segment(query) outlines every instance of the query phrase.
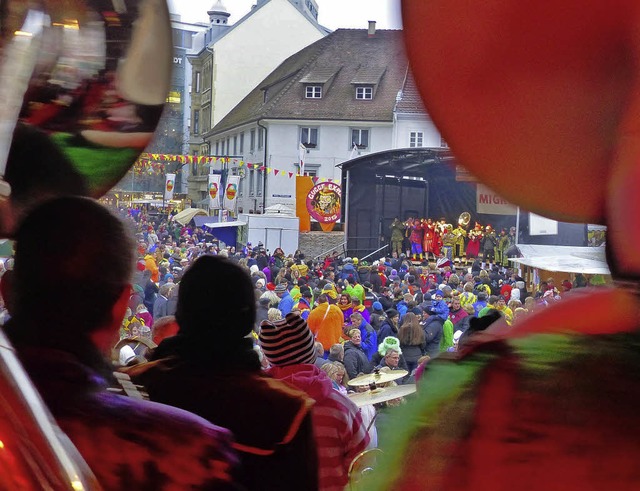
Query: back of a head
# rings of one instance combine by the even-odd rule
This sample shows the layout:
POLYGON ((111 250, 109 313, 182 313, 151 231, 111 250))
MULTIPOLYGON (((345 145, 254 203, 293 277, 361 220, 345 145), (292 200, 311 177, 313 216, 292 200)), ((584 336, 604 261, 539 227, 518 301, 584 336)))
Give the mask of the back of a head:
POLYGON ((13 316, 34 321, 40 321, 61 328, 91 331, 99 327, 110 318, 112 307, 125 286, 131 281, 135 256, 134 241, 122 221, 94 200, 80 197, 63 197, 50 200, 34 208, 21 224, 16 235, 16 254, 14 280, 13 316))
POLYGON ((198 258, 185 273, 180 283, 176 316, 182 335, 199 338, 213 338, 223 341, 240 340, 250 333, 254 325, 256 313, 254 288, 250 277, 245 269, 231 261, 222 257, 205 255, 198 258))

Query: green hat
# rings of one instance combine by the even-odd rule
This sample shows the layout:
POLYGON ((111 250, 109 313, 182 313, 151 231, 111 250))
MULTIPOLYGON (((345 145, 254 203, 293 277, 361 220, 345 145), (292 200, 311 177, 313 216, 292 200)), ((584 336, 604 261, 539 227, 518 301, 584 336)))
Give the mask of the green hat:
POLYGON ((392 336, 388 336, 384 338, 383 342, 379 344, 378 351, 379 354, 384 357, 388 349, 391 348, 395 349, 399 354, 402 354, 402 351, 400 347, 400 343, 398 338, 392 336))

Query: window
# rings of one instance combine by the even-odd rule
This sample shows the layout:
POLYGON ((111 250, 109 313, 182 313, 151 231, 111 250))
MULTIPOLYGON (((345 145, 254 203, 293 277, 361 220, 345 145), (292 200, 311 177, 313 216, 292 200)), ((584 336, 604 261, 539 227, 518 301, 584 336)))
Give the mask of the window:
POLYGON ((199 135, 200 129, 200 124, 199 119, 200 111, 196 110, 193 114, 193 134, 195 135, 199 135))
POLYGON ((201 89, 201 72, 197 71, 196 70, 194 78, 195 90, 196 93, 199 93, 201 89))
POLYGON ((351 143, 350 148, 353 148, 353 145, 356 145, 360 149, 364 149, 369 147, 369 129, 352 129, 351 134, 351 143))
POLYGON ((250 150, 252 153, 255 149, 255 145, 256 141, 255 140, 256 134, 255 129, 252 129, 250 132, 250 150))
POLYGON ((219 141, 216 141, 215 146, 215 155, 220 155, 219 149, 220 151, 219 145, 219 141))
POLYGON ((318 128, 304 127, 301 130, 301 135, 300 142, 307 148, 316 148, 318 143, 318 128))
POLYGON ((410 147, 423 147, 423 132, 410 132, 409 148, 410 147))
POLYGON ((371 86, 360 86, 356 87, 356 99, 363 100, 371 100, 373 97, 373 87, 371 86))
POLYGON ((264 146, 264 130, 263 128, 259 128, 258 131, 258 149, 262 149, 264 146))
POLYGON ((231 146, 231 142, 230 138, 227 138, 226 141, 226 154, 224 155, 229 156, 230 154, 231 146))
POLYGON ((262 171, 258 171, 257 173, 256 186, 256 196, 261 197, 262 197, 263 193, 264 179, 264 172, 262 171))
POLYGON ((255 196, 256 192, 255 187, 255 176, 256 172, 254 169, 250 169, 252 170, 249 170, 249 195, 251 196, 255 196))
POLYGON ((306 88, 305 93, 305 97, 308 98, 317 99, 322 98, 322 86, 316 85, 307 85, 306 88))
POLYGON ((237 150, 238 138, 236 134, 233 138, 233 155, 239 155, 237 154, 237 150))
POLYGON ((240 134, 239 151, 240 154, 244 154, 244 132, 240 134))
POLYGON ((445 139, 441 136, 440 139, 440 147, 448 148, 449 146, 445 139))
POLYGON ((193 150, 193 155, 194 159, 191 165, 191 175, 193 176, 197 176, 198 174, 198 167, 197 158, 199 154, 197 150, 193 150))

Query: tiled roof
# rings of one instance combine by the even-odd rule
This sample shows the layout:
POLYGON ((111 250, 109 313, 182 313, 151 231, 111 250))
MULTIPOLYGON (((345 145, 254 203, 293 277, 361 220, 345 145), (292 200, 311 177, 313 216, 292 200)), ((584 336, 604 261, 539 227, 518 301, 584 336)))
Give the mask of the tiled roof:
POLYGON ((355 75, 351 81, 351 84, 367 85, 371 85, 378 84, 380 80, 386 71, 386 67, 379 67, 361 66, 358 70, 355 75))
POLYGON ((336 73, 339 69, 335 67, 316 67, 301 78, 300 83, 319 83, 323 84, 330 80, 336 73))
POLYGON ((339 29, 288 58, 231 111, 212 131, 216 134, 263 118, 272 119, 370 121, 392 122, 396 97, 403 85, 408 64, 404 47, 402 30, 378 30, 373 37, 369 37, 366 29, 339 29), (329 86, 324 88, 322 99, 304 99, 304 80, 310 80, 318 74, 325 76, 329 73, 336 73, 329 86), (379 80, 373 100, 356 100, 353 82, 361 77, 371 80, 372 75, 379 80))
POLYGON ((410 71, 409 71, 404 85, 402 91, 401 97, 397 105, 397 111, 400 113, 412 113, 417 114, 422 113, 426 113, 426 111, 414 79, 410 71))

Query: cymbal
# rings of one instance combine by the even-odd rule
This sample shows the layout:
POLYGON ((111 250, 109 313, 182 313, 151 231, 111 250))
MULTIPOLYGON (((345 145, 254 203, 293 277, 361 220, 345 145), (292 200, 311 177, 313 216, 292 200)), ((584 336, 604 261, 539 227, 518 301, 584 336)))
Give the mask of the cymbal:
POLYGON ((406 384, 391 387, 379 388, 372 391, 368 390, 367 392, 355 393, 349 394, 348 397, 359 407, 371 404, 375 404, 399 398, 417 392, 416 384, 406 384))
POLYGON ((388 371, 363 375, 348 381, 348 385, 353 386, 367 386, 373 383, 379 384, 393 381, 404 377, 409 373, 405 370, 392 370, 388 371))

